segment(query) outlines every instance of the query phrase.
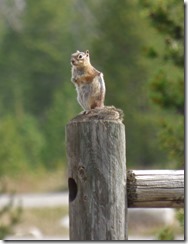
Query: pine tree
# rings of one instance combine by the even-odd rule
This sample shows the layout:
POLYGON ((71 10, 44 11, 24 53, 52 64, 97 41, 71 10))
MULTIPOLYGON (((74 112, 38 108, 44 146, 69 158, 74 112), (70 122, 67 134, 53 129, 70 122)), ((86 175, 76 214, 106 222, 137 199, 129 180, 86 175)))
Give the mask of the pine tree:
POLYGON ((162 1, 158 0, 154 1, 139 1, 144 6, 145 14, 150 21, 153 27, 157 30, 163 41, 164 47, 162 49, 152 45, 148 48, 148 55, 151 59, 154 57, 161 61, 161 66, 156 68, 156 74, 150 79, 150 96, 154 104, 158 106, 161 112, 161 117, 159 122, 160 126, 159 135, 161 144, 169 155, 171 160, 174 162, 173 167, 182 167, 184 164, 184 11, 183 2, 178 0, 174 0, 162 1))
MULTIPOLYGON (((159 127, 159 136, 161 144, 168 154, 170 159, 175 163, 168 166, 175 169, 184 167, 184 10, 183 1, 175 0, 162 1, 158 0, 153 1, 145 0, 140 0, 141 5, 144 6, 144 12, 151 23, 163 40, 164 48, 162 49, 152 45, 147 49, 149 58, 156 58, 161 61, 161 66, 157 70, 155 75, 150 79, 150 97, 153 102, 159 109, 161 115, 158 123, 159 127)), ((158 232, 158 240, 174 240, 175 236, 171 226, 167 226, 158 232)), ((181 227, 184 228, 184 213, 183 209, 177 210, 177 218, 179 221, 181 227)))

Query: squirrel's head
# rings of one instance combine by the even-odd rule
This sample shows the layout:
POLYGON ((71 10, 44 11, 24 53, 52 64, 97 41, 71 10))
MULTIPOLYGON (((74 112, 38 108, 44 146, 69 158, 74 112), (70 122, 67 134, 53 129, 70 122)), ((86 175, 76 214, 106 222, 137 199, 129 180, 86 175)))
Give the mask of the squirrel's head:
POLYGON ((89 51, 87 49, 86 52, 82 52, 78 51, 77 52, 72 54, 71 57, 71 64, 72 66, 83 67, 89 65, 87 64, 91 64, 90 63, 89 51))

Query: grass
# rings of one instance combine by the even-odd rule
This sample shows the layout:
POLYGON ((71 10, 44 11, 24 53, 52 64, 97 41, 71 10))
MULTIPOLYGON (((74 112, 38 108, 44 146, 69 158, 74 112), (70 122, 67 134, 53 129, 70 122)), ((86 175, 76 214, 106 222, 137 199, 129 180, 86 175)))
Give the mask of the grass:
MULTIPOLYGON (((48 171, 42 168, 38 168, 30 172, 25 173, 20 171, 20 174, 13 177, 3 177, 1 180, 6 187, 6 192, 25 193, 30 193, 59 192, 67 190, 67 169, 63 166, 57 169, 52 171, 48 171)), ((37 231, 46 237, 50 236, 55 237, 68 236, 68 229, 64 226, 61 225, 60 221, 68 215, 68 206, 66 207, 42 208, 24 209, 21 217, 21 221, 14 229, 16 236, 20 238, 28 237, 35 238, 32 233, 37 231)), ((142 223, 137 220, 137 222, 133 224, 129 223, 129 235, 133 235, 137 234, 145 236, 148 235, 156 236, 159 235, 163 236, 166 232, 165 226, 157 225, 150 223, 146 227, 146 222, 142 227, 142 223)), ((183 234, 183 230, 179 226, 175 224, 170 227, 175 234, 183 234)))
POLYGON ((46 169, 42 168, 38 168, 32 171, 26 172, 19 172, 21 173, 13 176, 15 177, 5 176, 1 177, 1 183, 5 185, 6 191, 6 192, 25 193, 29 193, 54 192, 63 191, 67 190, 67 169, 63 166, 55 170, 51 171, 47 171, 46 169))
MULTIPOLYGON (((64 217, 68 216, 68 206, 63 207, 59 207, 49 208, 50 207, 42 208, 24 209, 22 214, 21 221, 14 229, 15 233, 15 237, 24 240, 24 237, 35 239, 42 239, 43 235, 45 238, 50 237, 54 238, 59 237, 63 237, 67 238, 69 234, 69 231, 67 227, 62 225, 61 221, 64 217), (38 232, 41 233, 41 237, 34 234, 38 232)), ((129 226, 129 235, 133 236, 138 235, 143 236, 153 236, 153 238, 157 238, 157 236, 164 234, 168 240, 167 232, 166 229, 170 230, 175 236, 179 235, 183 235, 183 233, 179 226, 176 224, 165 226, 161 224, 156 225, 155 221, 152 223, 150 223, 150 226, 146 226, 145 227, 143 223, 142 229, 140 224, 132 226, 129 226)))
MULTIPOLYGON (((24 170, 18 174, 14 174, 13 176, 1 176, 0 181, 0 191, 7 193, 14 192, 15 194, 22 193, 39 193, 56 192, 60 192, 68 190, 67 185, 67 170, 65 166, 62 166, 54 170, 48 171, 41 167, 36 168, 33 170, 25 172, 24 170)), ((35 238, 33 235, 41 233, 43 237, 50 236, 68 236, 68 229, 64 226, 62 226, 60 222, 62 218, 68 215, 68 207, 64 207, 44 208, 33 208, 23 209, 21 216, 20 222, 14 227, 14 231, 15 237, 21 239, 25 237, 35 238)))
POLYGON ((66 207, 45 208, 29 209, 24 209, 22 214, 20 223, 14 228, 15 237, 23 238, 26 237, 34 238, 39 238, 40 240, 40 235, 46 237, 50 236, 51 237, 55 236, 60 237, 62 236, 67 237, 68 235, 68 228, 67 228, 61 224, 61 220, 68 215, 68 206, 66 207))

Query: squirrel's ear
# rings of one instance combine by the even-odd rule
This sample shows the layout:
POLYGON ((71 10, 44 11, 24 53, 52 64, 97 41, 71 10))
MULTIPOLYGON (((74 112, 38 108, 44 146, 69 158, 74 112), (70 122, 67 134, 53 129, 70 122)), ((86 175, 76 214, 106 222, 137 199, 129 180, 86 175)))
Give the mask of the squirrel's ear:
POLYGON ((85 52, 88 57, 89 55, 89 50, 85 50, 87 51, 85 52))
POLYGON ((78 51, 77 49, 77 53, 80 53, 79 49, 78 51))

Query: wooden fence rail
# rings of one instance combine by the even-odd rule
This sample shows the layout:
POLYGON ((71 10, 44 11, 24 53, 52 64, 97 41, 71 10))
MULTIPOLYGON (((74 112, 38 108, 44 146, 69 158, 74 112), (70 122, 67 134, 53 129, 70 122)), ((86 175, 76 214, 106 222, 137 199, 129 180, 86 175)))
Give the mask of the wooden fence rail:
POLYGON ((129 170, 127 173, 127 187, 128 203, 128 207, 151 208, 184 208, 184 170, 129 170))
POLYGON ((84 115, 80 115, 71 120, 66 127, 66 141, 68 165, 69 200, 70 240, 128 240, 127 230, 128 222, 128 217, 127 213, 128 207, 183 207, 184 195, 184 182, 183 171, 136 171, 138 170, 126 171, 126 159, 125 154, 126 150, 125 131, 125 127, 122 121, 121 112, 113 107, 109 107, 99 110, 95 109, 84 115))

